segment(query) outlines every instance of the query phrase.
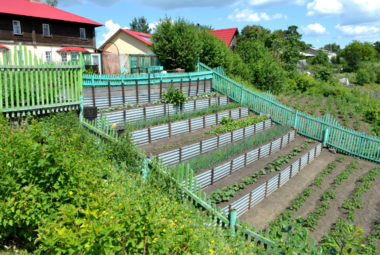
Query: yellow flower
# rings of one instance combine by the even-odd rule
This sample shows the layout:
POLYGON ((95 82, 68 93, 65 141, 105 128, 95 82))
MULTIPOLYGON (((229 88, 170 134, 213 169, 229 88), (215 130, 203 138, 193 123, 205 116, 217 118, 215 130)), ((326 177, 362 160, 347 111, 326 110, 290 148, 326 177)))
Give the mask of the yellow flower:
POLYGON ((68 193, 71 195, 74 193, 71 191, 68 193))
POLYGON ((112 216, 109 218, 113 219, 115 217, 112 216))
POLYGON ((143 230, 145 230, 145 226, 144 225, 143 230))
POLYGON ((212 240, 211 243, 214 243, 214 240, 212 240))
POLYGON ((209 249, 210 254, 213 254, 215 252, 211 249, 209 249))
POLYGON ((166 232, 165 228, 164 230, 163 228, 163 232, 166 232))
POLYGON ((90 196, 92 196, 92 193, 90 193, 90 196))

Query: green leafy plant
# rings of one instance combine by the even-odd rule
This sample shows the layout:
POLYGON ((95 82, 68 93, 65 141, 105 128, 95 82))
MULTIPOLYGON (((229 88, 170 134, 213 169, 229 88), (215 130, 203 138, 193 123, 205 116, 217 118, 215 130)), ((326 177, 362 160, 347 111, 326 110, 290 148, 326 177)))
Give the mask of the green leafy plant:
POLYGON ((234 122, 234 119, 231 117, 222 117, 222 119, 219 123, 220 125, 224 125, 234 122))
POLYGON ((242 128, 259 123, 269 118, 267 116, 264 116, 260 117, 250 117, 236 121, 233 121, 232 117, 225 118, 227 117, 223 117, 219 124, 223 125, 219 127, 211 130, 206 133, 210 134, 219 135, 225 133, 230 132, 234 130, 242 128))
POLYGON ((175 106, 181 106, 185 103, 187 102, 187 98, 185 94, 184 94, 182 90, 173 88, 173 83, 171 83, 171 85, 167 90, 167 92, 162 92, 162 99, 163 99, 165 103, 173 104, 175 106))
POLYGON ((125 104, 125 107, 128 108, 133 108, 134 105, 131 103, 129 102, 125 104))

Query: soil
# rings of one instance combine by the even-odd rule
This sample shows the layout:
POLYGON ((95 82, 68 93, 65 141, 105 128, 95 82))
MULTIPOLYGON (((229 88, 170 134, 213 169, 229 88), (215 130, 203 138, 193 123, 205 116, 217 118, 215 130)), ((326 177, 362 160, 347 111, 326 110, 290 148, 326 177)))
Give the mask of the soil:
MULTIPOLYGON (((302 107, 311 101, 314 101, 315 96, 308 96, 302 97, 302 95, 297 95, 296 97, 293 95, 288 95, 290 96, 285 96, 281 98, 280 102, 284 104, 290 99, 293 99, 291 104, 290 107, 294 108, 294 107, 299 100, 301 102, 299 107, 298 110, 301 111, 302 107)), ((365 122, 363 118, 359 116, 359 119, 361 123, 360 127, 358 131, 364 133, 372 135, 371 130, 371 126, 370 124, 365 122)), ((322 102, 321 106, 317 108, 314 115, 312 116, 318 117, 323 116, 321 110, 323 107, 327 102, 327 98, 325 96, 323 99, 322 97, 322 102)), ((344 116, 340 115, 340 114, 334 102, 332 108, 333 108, 338 111, 337 112, 337 116, 336 121, 337 119, 338 123, 344 126, 344 116)), ((349 115, 348 128, 349 128, 353 130, 355 129, 355 120, 350 116, 349 115)), ((310 106, 305 112, 305 113, 310 114, 311 108, 310 106)), ((332 109, 329 109, 329 113, 330 111, 332 109)))
MULTIPOLYGON (((254 162, 224 178, 221 180, 216 182, 212 185, 207 187, 204 191, 208 196, 213 191, 220 188, 233 184, 240 181, 244 178, 251 175, 256 172, 267 167, 267 164, 271 162, 279 156, 288 153, 292 152, 295 148, 299 147, 305 143, 307 139, 303 137, 298 135, 292 142, 284 147, 279 151, 264 158, 254 162)), ((236 195, 227 202, 216 204, 222 208, 236 201, 275 176, 280 172, 277 171, 268 173, 260 177, 257 183, 247 185, 244 189, 237 192, 236 195)), ((291 159, 289 163, 281 166, 281 171, 285 169, 296 161, 317 145, 317 143, 313 143, 309 147, 298 154, 298 155, 291 159)), ((248 152, 254 149, 252 148, 248 150, 220 164, 220 165, 230 161, 233 159, 245 154, 247 152, 248 152)))
MULTIPOLYGON (((127 108, 123 105, 120 105, 124 108, 117 108, 120 106, 111 106, 116 109, 112 111, 108 111, 98 112, 98 114, 108 113, 112 113, 127 110, 125 111, 132 110, 138 108, 146 107, 157 106, 164 105, 164 103, 155 104, 152 102, 150 103, 141 104, 141 106, 140 107, 136 107, 136 105, 133 106, 133 108, 127 108)), ((207 98, 199 98, 201 99, 189 100, 187 101, 190 102, 195 101, 209 99, 207 98)), ((217 97, 226 97, 226 96, 219 94, 218 93, 217 97)), ((106 108, 107 109, 102 109, 104 110, 108 109, 106 108)), ((214 98, 213 96, 212 98, 214 98)))
MULTIPOLYGON (((298 215, 306 219, 308 213, 315 211, 315 207, 321 204, 321 197, 325 190, 332 190, 333 179, 348 167, 351 161, 356 159, 350 156, 346 156, 346 159, 335 168, 332 173, 325 177, 321 188, 316 187, 311 185, 317 175, 331 162, 336 162, 340 154, 333 154, 326 149, 323 149, 322 154, 293 178, 291 180, 295 185, 286 184, 280 189, 271 194, 268 198, 262 201, 252 209, 238 218, 252 224, 258 229, 265 229, 270 225, 267 223, 273 221, 283 210, 288 209, 291 202, 308 187, 312 188, 313 192, 300 209, 295 213, 295 217, 298 215)), ((322 217, 315 231, 310 232, 309 242, 313 236, 319 243, 323 236, 333 229, 339 216, 346 220, 346 211, 342 206, 344 200, 351 198, 357 184, 361 175, 378 166, 377 164, 367 161, 361 160, 359 164, 359 169, 354 170, 346 180, 336 188, 336 198, 331 200, 331 208, 326 211, 326 216, 322 217)), ((378 199, 380 195, 380 177, 372 183, 372 188, 365 193, 362 198, 365 204, 364 208, 355 212, 356 218, 354 224, 359 224, 366 232, 364 236, 370 234, 371 230, 375 228, 375 223, 380 211, 380 203, 378 199)), ((375 243, 380 247, 380 240, 376 240, 375 243)))
MULTIPOLYGON (((212 134, 207 134, 207 132, 220 126, 221 125, 214 125, 213 127, 209 127, 199 130, 192 132, 185 133, 168 138, 156 141, 150 144, 144 145, 139 148, 144 149, 147 155, 155 155, 159 154, 179 148, 210 139, 217 136, 212 134)), ((248 115, 250 117, 258 116, 254 113, 250 111, 248 115)), ((246 118, 236 119, 239 120, 246 118)), ((197 116, 193 118, 198 118, 197 116)))

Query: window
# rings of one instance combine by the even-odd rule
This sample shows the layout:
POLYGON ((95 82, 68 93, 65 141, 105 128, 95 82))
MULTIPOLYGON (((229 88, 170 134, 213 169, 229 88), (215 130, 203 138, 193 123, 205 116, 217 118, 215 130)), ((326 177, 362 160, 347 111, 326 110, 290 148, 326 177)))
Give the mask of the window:
POLYGON ((80 38, 82 39, 86 39, 86 32, 85 28, 80 28, 80 38))
POLYGON ((45 54, 46 58, 46 62, 51 62, 52 61, 51 56, 52 56, 51 51, 46 51, 45 54))
POLYGON ((43 35, 46 36, 50 37, 51 36, 50 32, 50 28, 49 24, 42 24, 43 26, 43 35))
POLYGON ((18 21, 14 20, 13 23, 13 28, 14 34, 21 34, 21 28, 20 21, 18 21))
POLYGON ((77 53, 72 53, 71 56, 71 61, 79 61, 79 54, 77 53))
POLYGON ((67 52, 61 52, 61 58, 62 62, 67 62, 67 52))

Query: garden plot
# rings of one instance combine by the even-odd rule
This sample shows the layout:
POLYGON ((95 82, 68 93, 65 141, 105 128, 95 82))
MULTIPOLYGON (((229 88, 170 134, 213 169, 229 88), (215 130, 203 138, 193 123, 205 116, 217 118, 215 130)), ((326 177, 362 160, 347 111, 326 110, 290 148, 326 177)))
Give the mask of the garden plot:
POLYGON ((228 104, 228 100, 226 96, 220 96, 216 97, 210 97, 203 99, 190 100, 183 104, 182 111, 177 107, 170 104, 158 104, 144 105, 138 104, 134 105, 131 103, 126 103, 125 107, 121 106, 115 107, 110 107, 107 109, 98 109, 98 118, 102 115, 107 115, 112 123, 123 124, 126 122, 135 122, 142 119, 152 119, 157 118, 163 116, 170 116, 178 114, 194 112, 195 111, 209 108, 213 105, 217 105, 222 106, 228 104))
MULTIPOLYGON (((175 122, 171 122, 158 126, 150 127, 150 124, 155 124, 148 121, 141 121, 145 123, 130 124, 133 127, 142 124, 148 124, 148 128, 145 128, 138 130, 132 132, 132 137, 135 144, 143 145, 146 144, 153 143, 159 140, 186 133, 204 129, 215 125, 221 121, 223 117, 230 117, 235 120, 241 118, 247 117, 249 113, 249 108, 238 107, 227 111, 218 112, 205 116, 188 119, 175 122)), ((238 105, 234 104, 232 106, 236 107, 238 105)), ((162 121, 165 123, 166 118, 162 121)))
MULTIPOLYGON (((362 209, 358 209, 350 215, 348 210, 345 209, 346 200, 353 197, 353 193, 358 185, 364 184, 359 181, 363 175, 368 174, 370 170, 379 167, 379 165, 371 162, 361 160, 359 161, 355 158, 331 153, 324 149, 321 156, 314 161, 293 180, 297 185, 287 185, 262 202, 256 207, 239 218, 259 228, 266 228, 270 226, 280 226, 281 220, 294 219, 298 215, 304 219, 304 226, 312 230, 310 235, 320 242, 323 236, 333 229, 338 221, 338 218, 349 219, 351 223, 358 224, 365 229, 368 236, 375 227, 375 223, 379 215, 379 207, 378 200, 380 193, 379 180, 372 181, 371 186, 362 196, 362 200, 365 204, 361 204, 362 209)), ((376 242, 380 244, 378 239, 376 242)))
MULTIPOLYGON (((251 191, 264 185, 275 177, 281 171, 288 168, 288 166, 293 166, 292 173, 294 176, 299 170, 301 164, 298 164, 300 158, 304 156, 310 150, 317 146, 317 143, 311 145, 295 154, 295 151, 307 143, 305 138, 298 136, 288 144, 283 146, 282 148, 264 158, 261 156, 258 161, 258 153, 260 149, 264 152, 264 148, 269 146, 263 146, 257 149, 246 151, 235 157, 223 162, 214 168, 215 181, 205 189, 205 192, 213 197, 219 206, 223 208, 239 200, 247 195, 251 191), (218 167, 225 168, 224 178, 218 174, 215 174, 215 169, 218 169, 218 167), (281 158, 286 156, 290 156, 282 164, 274 165, 272 164, 281 158), (250 164, 245 163, 245 159, 252 152, 257 154, 248 161, 250 164), (232 190, 232 194, 226 195, 229 192, 232 190), (254 160, 257 162, 251 163, 249 162, 254 160)), ((202 176, 197 176, 198 183, 201 183, 202 176)), ((287 181, 283 177, 281 185, 287 181)), ((275 181, 277 187, 278 182, 275 181)))
MULTIPOLYGON (((173 146, 180 147, 177 149, 171 150, 167 152, 162 152, 156 156, 161 159, 164 165, 175 165, 185 160, 188 160, 203 154, 228 145, 235 142, 240 141, 243 139, 248 139, 254 135, 266 130, 270 129, 272 125, 272 121, 265 116, 261 117, 255 116, 257 117, 251 117, 245 118, 218 126, 219 127, 214 128, 203 134, 191 137, 176 143, 167 144, 157 148, 158 149, 162 148, 164 149, 173 146), (186 146, 182 146, 182 142, 189 142, 192 140, 198 140, 186 146), (231 130, 231 132, 227 131, 231 130)), ((191 134, 188 133, 183 136, 188 136, 191 134)))

